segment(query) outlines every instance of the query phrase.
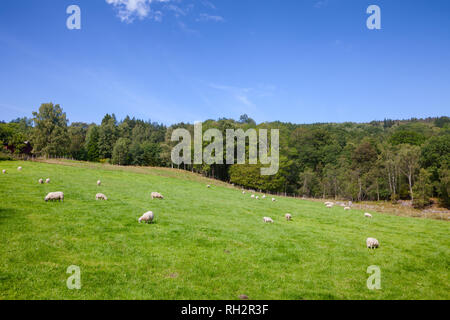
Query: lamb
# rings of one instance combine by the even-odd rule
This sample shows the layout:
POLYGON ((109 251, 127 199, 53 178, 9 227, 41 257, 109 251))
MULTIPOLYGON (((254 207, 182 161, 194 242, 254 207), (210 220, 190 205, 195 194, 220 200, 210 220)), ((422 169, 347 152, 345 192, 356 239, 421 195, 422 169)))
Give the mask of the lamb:
POLYGON ((151 211, 144 213, 138 220, 140 224, 142 220, 143 221, 146 223, 149 223, 153 222, 154 219, 154 215, 152 211, 151 211))
POLYGON ((6 170, 2 170, 2 173, 5 174, 6 174, 6 170))
POLYGON ((45 182, 47 184, 51 183, 50 182, 50 178, 47 178, 45 182))
POLYGON ((247 192, 243 191, 242 190, 242 194, 245 194, 247 192))
POLYGON ((259 200, 259 196, 256 196, 256 199, 259 200))
POLYGON ((277 200, 274 198, 272 198, 272 202, 275 202, 277 200))
POLYGON ((347 211, 352 209, 349 207, 345 207, 344 210, 347 211))
POLYGON ((369 213, 365 213, 364 216, 368 218, 372 218, 372 215, 369 213))
POLYGON ((99 179, 97 182, 97 186, 100 186, 101 185, 101 181, 99 179))
POLYGON ((38 180, 39 184, 43 184, 44 183, 43 179, 40 179, 38 180))
POLYGON ((373 238, 367 238, 366 242, 367 248, 368 248, 372 249, 377 248, 379 247, 379 243, 377 239, 373 238))
POLYGON ((51 192, 46 196, 44 200, 46 201, 46 202, 50 200, 52 201, 57 200, 62 201, 64 200, 64 196, 63 192, 51 192))
POLYGON ((253 194, 252 193, 251 198, 255 198, 255 195, 253 194))
POLYGON ((264 195, 263 194, 262 199, 265 199, 266 197, 266 195, 264 195))
POLYGON ((327 204, 326 207, 328 208, 332 208, 333 206, 333 204, 327 204))
POLYGON ((211 186, 209 185, 207 185, 207 188, 211 188, 211 186))
POLYGON ((96 195, 96 200, 105 200, 106 202, 107 198, 104 194, 100 193, 99 193, 97 194, 96 195))
POLYGON ((273 220, 269 217, 264 217, 263 220, 265 223, 273 223, 273 220))
POLYGON ((17 169, 19 171, 23 170, 21 169, 23 168, 19 166, 17 169))
POLYGON ((154 198, 159 199, 164 199, 164 198, 160 193, 156 192, 152 192, 151 195, 151 199, 153 200, 154 198))
POLYGON ((288 213, 285 215, 285 217, 287 221, 291 221, 292 219, 292 215, 288 213))

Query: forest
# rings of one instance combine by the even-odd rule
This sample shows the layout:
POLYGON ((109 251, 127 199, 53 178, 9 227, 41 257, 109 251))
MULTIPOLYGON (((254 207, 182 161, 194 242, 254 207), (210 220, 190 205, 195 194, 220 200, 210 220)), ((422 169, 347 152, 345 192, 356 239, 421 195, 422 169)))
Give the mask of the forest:
MULTIPOLYGON (((276 121, 257 124, 252 118, 244 114, 237 120, 224 118, 203 121, 203 131, 216 127, 224 133, 228 129, 280 129, 280 168, 277 174, 272 176, 260 176, 261 164, 249 165, 204 164, 200 165, 181 164, 178 168, 195 172, 239 186, 264 192, 311 198, 331 198, 355 201, 411 200, 415 208, 423 208, 431 204, 433 199, 438 199, 440 206, 450 208, 450 117, 444 116, 435 118, 373 121, 369 123, 331 123, 297 124, 276 121)), ((70 159, 120 165, 172 167, 171 150, 176 143, 171 141, 172 132, 179 127, 193 132, 194 124, 180 123, 168 126, 154 122, 127 117, 119 121, 114 114, 106 114, 100 124, 77 122, 70 122, 60 105, 45 102, 30 118, 24 117, 8 122, 0 122, 0 143, 3 147, 0 153, 0 160, 18 158, 24 159, 34 157, 62 157, 70 159)))

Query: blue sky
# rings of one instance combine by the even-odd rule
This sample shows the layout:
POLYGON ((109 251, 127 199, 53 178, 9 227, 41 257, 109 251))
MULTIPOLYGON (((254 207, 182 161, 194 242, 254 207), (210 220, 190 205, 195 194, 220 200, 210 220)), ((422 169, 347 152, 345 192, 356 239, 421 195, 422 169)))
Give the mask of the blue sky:
POLYGON ((71 121, 100 122, 105 113, 115 113, 119 119, 127 115, 168 124, 226 117, 237 118, 245 112, 258 122, 278 120, 297 123, 359 121, 450 115, 450 1, 426 0, 415 1, 399 0, 187 0, 2 0, 0 4, 0 120, 8 121, 16 117, 29 116, 44 102, 53 102, 61 105, 71 121), (366 29, 366 8, 372 4, 380 5, 382 30, 366 29), (66 8, 73 3, 81 8, 81 30, 68 30, 66 26, 66 8))

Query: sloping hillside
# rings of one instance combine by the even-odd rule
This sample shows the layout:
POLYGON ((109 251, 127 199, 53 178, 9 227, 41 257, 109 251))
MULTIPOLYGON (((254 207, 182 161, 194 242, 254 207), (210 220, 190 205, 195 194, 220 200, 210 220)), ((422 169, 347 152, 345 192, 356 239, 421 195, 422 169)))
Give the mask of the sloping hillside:
POLYGON ((450 231, 448 221, 400 217, 372 212, 373 219, 364 218, 364 211, 354 210, 346 211, 341 207, 326 208, 321 202, 284 198, 256 200, 225 184, 206 187, 211 181, 189 173, 166 169, 122 168, 73 162, 54 164, 31 162, 0 162, 0 169, 6 169, 7 173, 0 176, 0 299, 237 299, 241 293, 256 299, 449 299, 450 231), (70 290, 66 288, 67 269, 72 264, 81 268, 82 290, 70 290), (382 290, 367 289, 367 268, 373 265, 380 266, 382 290), (64 202, 46 203, 43 199, 50 191, 64 191, 64 202), (137 219, 148 210, 156 214, 155 224, 139 224, 137 219), (376 237, 381 243, 380 249, 370 250, 364 245, 367 237, 376 237), (150 200, 151 191, 158 191, 165 196, 165 200, 150 200), (108 201, 95 201, 96 192, 107 194, 108 201), (37 184, 40 178, 51 178, 51 184, 37 184), (263 224, 264 216, 272 217, 275 224, 263 224), (284 220, 285 213, 293 214, 293 222, 284 220), (99 188, 95 183, 99 178, 103 182, 99 188), (19 165, 24 168, 20 172, 16 169, 19 165))

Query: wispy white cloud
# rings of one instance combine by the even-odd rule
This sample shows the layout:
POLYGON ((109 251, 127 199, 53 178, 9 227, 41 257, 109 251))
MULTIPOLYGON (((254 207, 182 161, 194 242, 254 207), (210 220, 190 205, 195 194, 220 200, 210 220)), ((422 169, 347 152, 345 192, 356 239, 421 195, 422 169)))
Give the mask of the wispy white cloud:
POLYGON ((178 21, 178 25, 181 30, 185 33, 191 35, 199 36, 200 35, 198 31, 191 28, 183 22, 182 21, 178 21))
POLYGON ((207 0, 203 0, 202 3, 205 7, 208 7, 212 9, 216 9, 216 6, 211 2, 207 0))
POLYGON ((253 106, 254 104, 253 102, 249 100, 249 98, 245 95, 236 95, 236 98, 242 103, 247 106, 253 106))
POLYGON ((321 1, 317 1, 314 5, 315 8, 319 9, 324 7, 328 5, 328 0, 319 0, 321 1))
POLYGON ((245 88, 233 86, 222 85, 218 84, 210 83, 209 87, 214 89, 223 91, 229 95, 234 99, 244 105, 248 107, 254 107, 255 105, 254 100, 258 100, 272 96, 276 90, 276 87, 272 85, 260 84, 257 85, 253 88, 245 88))
MULTIPOLYGON (((171 13, 177 18, 185 17, 193 10, 194 6, 191 0, 104 0, 109 4, 113 6, 117 13, 117 16, 124 22, 131 23, 136 19, 150 18, 156 21, 162 21, 163 13, 171 13)), ((218 15, 211 15, 203 12, 195 21, 202 21, 223 22, 224 18, 218 15)), ((204 0, 200 3, 206 8, 216 10, 214 4, 206 0, 204 0)))
POLYGON ((254 104, 250 99, 249 95, 252 90, 252 88, 244 88, 236 87, 232 86, 222 85, 212 83, 208 86, 214 89, 223 91, 229 94, 235 99, 243 104, 247 106, 254 106, 254 104))
POLYGON ((218 22, 223 22, 226 20, 222 17, 217 15, 211 15, 204 13, 203 13, 195 20, 198 22, 205 22, 209 21, 218 22))
MULTIPOLYGON (((187 15, 187 10, 183 9, 178 6, 174 4, 169 4, 165 6, 166 9, 173 12, 176 17, 185 16, 187 15)), ((188 9, 189 11, 189 8, 188 9)))
POLYGON ((162 15, 161 11, 152 9, 153 5, 160 3, 167 3, 171 0, 106 0, 107 3, 113 5, 117 11, 117 14, 121 21, 130 23, 134 21, 136 18, 143 19, 147 17, 153 18, 155 20, 160 22, 162 15))

